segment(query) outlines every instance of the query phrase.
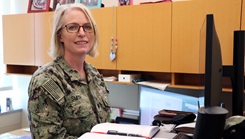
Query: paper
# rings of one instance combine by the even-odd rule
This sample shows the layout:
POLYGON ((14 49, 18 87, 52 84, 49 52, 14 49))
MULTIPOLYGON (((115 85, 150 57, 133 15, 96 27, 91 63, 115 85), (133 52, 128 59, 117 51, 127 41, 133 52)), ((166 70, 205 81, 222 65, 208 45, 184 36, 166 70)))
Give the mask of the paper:
POLYGON ((195 128, 196 122, 191 122, 193 123, 181 124, 175 127, 176 128, 186 127, 195 128))
POLYGON ((30 132, 30 128, 24 128, 21 130, 28 132, 30 132))
POLYGON ((104 80, 107 81, 117 81, 117 78, 115 76, 111 76, 109 77, 104 77, 104 80))
POLYGON ((111 107, 111 111, 110 118, 111 119, 115 120, 117 117, 122 117, 122 108, 111 107))
POLYGON ((124 136, 114 135, 100 134, 94 133, 88 132, 90 133, 86 133, 82 136, 77 139, 144 139, 140 137, 134 137, 124 136))
POLYGON ((123 112, 123 114, 137 116, 139 116, 139 111, 132 110, 124 109, 123 112))
POLYGON ((154 88, 162 90, 165 90, 166 88, 169 84, 170 83, 164 83, 157 81, 141 81, 143 82, 138 82, 135 84, 142 85, 154 88))
POLYGON ((163 131, 168 132, 172 132, 173 130, 176 126, 175 124, 164 124, 163 128, 162 129, 163 131))
POLYGON ((142 137, 146 138, 150 137, 150 138, 157 134, 160 129, 158 126, 148 126, 142 125, 126 124, 108 123, 102 123, 94 126, 91 130, 91 132, 85 134, 78 138, 81 139, 93 139, 97 138, 102 139, 119 139, 123 138, 128 139, 135 139, 140 137, 133 137, 133 138, 127 135, 132 135, 143 136, 139 138, 143 139, 142 138, 142 137), (113 131, 110 133, 122 133, 125 135, 114 135, 108 134, 109 131, 113 131))

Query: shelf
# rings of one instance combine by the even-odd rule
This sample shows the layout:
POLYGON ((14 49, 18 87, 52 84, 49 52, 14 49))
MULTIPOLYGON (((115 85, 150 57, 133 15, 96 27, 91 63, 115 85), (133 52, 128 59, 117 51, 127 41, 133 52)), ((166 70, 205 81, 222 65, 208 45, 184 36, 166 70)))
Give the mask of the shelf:
MULTIPOLYGON (((116 70, 105 70, 99 69, 99 71, 103 76, 104 77, 114 77, 118 78, 118 75, 121 74, 140 74, 143 81, 144 80, 155 80, 166 83, 166 82, 169 83, 171 82, 171 73, 159 72, 154 72, 138 71, 116 70)), ((132 83, 113 81, 110 82, 112 82, 122 84, 132 84, 132 83)))
POLYGON ((117 84, 120 84, 131 85, 135 83, 129 82, 125 82, 113 81, 105 81, 105 82, 117 84))
POLYGON ((172 73, 171 78, 171 85, 179 88, 181 87, 188 88, 195 88, 199 89, 200 87, 204 86, 204 74, 197 74, 181 73, 172 73))
MULTIPOLYGON (((171 88, 176 88, 189 89, 200 90, 204 90, 205 80, 205 75, 203 74, 196 74, 178 73, 172 73, 171 83, 172 84, 168 86, 171 88)), ((227 77, 223 77, 222 80, 222 92, 232 92, 232 86, 231 79, 227 77)))
MULTIPOLYGON (((113 76, 117 78, 119 74, 141 74, 141 78, 148 80, 156 80, 163 83, 170 83, 169 88, 187 89, 198 90, 204 90, 204 84, 205 78, 204 74, 199 74, 179 73, 175 73, 155 72, 135 71, 119 70, 112 70, 98 69, 99 72, 105 77, 109 77, 113 76)), ((34 66, 16 65, 7 65, 7 74, 23 74, 32 75, 38 68, 38 66, 34 66)), ((228 77, 224 77, 222 83, 223 88, 222 92, 232 92, 231 81, 228 77)), ((128 85, 133 84, 132 82, 128 82, 110 81, 105 81, 108 82, 118 84, 124 84, 128 85)))
MULTIPOLYGON (((200 90, 204 90, 204 86, 195 86, 181 85, 170 85, 167 87, 172 88, 185 89, 200 90)), ((232 89, 230 88, 224 88, 223 87, 222 92, 231 93, 232 91, 232 89)), ((245 94, 245 91, 244 92, 245 94)))
POLYGON ((197 86, 183 85, 169 85, 168 87, 172 88, 176 88, 187 89, 200 90, 204 90, 204 86, 197 86))
POLYGON ((7 70, 6 72, 9 74, 28 74, 30 75, 34 73, 38 68, 37 66, 32 66, 18 65, 8 65, 6 66, 7 70))

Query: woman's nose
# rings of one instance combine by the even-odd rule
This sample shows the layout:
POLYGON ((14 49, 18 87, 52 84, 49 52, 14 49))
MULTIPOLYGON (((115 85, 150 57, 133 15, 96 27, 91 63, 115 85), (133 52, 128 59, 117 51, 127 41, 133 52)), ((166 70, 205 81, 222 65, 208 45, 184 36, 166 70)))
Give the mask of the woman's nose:
POLYGON ((82 26, 81 26, 78 31, 78 35, 80 35, 84 36, 85 34, 85 32, 82 26))

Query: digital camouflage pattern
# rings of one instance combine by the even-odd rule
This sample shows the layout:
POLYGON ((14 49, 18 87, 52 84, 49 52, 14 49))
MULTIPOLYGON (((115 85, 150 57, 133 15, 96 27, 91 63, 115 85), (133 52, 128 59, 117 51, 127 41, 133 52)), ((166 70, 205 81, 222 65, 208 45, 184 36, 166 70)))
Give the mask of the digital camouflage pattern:
POLYGON ((77 138, 86 132, 90 131, 92 127, 98 123, 105 122, 109 122, 110 114, 110 108, 108 98, 109 92, 102 77, 97 70, 90 64, 85 62, 84 65, 87 76, 87 81, 82 78, 79 73, 70 67, 62 57, 58 57, 58 58, 44 66, 38 69, 34 74, 29 85, 28 92, 29 96, 28 107, 28 116, 30 124, 30 127, 33 139, 39 138, 52 139, 64 139, 62 138, 72 139, 77 138))

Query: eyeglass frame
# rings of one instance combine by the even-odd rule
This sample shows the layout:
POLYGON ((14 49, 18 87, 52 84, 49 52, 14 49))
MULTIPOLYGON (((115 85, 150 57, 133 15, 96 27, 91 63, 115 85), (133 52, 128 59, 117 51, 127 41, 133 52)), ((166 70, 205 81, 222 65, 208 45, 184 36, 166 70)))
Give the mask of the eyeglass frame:
POLYGON ((70 23, 69 23, 65 25, 61 28, 64 29, 62 28, 66 28, 66 31, 69 33, 78 33, 79 32, 81 27, 82 27, 84 32, 87 33, 91 33, 94 32, 94 28, 91 23, 86 23, 82 25, 82 26, 77 23, 70 23), (72 24, 80 26, 79 27, 77 31, 75 32, 70 32, 67 27, 69 24, 72 24), (89 24, 90 25, 92 29, 91 28, 91 32, 89 30, 89 32, 85 30, 85 26, 89 24))

